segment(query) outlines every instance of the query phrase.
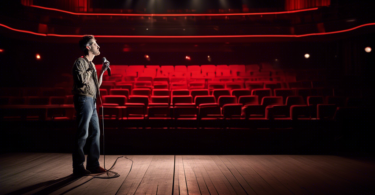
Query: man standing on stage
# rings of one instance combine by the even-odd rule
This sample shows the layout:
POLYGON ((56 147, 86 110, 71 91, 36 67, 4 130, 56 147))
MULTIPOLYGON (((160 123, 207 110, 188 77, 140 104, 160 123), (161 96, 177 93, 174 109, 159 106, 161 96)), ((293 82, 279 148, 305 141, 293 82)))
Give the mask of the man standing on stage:
POLYGON ((95 66, 92 61, 93 61, 94 57, 100 55, 99 47, 93 35, 86 35, 79 41, 79 45, 84 54, 85 55, 80 57, 74 62, 72 74, 73 73, 74 86, 72 91, 74 95, 74 104, 78 126, 75 141, 73 153, 73 174, 80 175, 87 175, 91 173, 100 173, 107 171, 99 165, 100 147, 100 130, 98 116, 96 108, 96 98, 101 95, 99 93, 99 87, 101 86, 103 74, 109 67, 109 63, 103 64, 99 79, 98 79, 95 66), (84 167, 85 157, 83 149, 86 143, 87 140, 88 150, 87 163, 86 170, 84 167))

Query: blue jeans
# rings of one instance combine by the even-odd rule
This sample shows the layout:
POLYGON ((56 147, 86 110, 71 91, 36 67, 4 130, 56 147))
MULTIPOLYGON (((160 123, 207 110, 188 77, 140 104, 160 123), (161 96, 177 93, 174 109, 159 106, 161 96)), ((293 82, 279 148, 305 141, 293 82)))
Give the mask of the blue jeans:
POLYGON ((94 168, 99 167, 100 145, 100 132, 99 121, 97 112, 95 99, 91 97, 87 96, 80 96, 74 95, 74 105, 76 112, 76 117, 78 125, 74 147, 73 154, 73 169, 77 169, 84 168, 85 155, 83 149, 87 141, 89 149, 87 159, 87 168, 94 168))

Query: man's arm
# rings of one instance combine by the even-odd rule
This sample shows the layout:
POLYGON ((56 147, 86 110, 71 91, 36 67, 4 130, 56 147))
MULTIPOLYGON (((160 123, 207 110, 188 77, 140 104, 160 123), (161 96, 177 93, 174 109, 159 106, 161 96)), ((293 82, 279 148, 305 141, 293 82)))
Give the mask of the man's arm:
POLYGON ((103 76, 105 72, 108 68, 108 66, 104 64, 102 67, 101 73, 100 74, 98 84, 100 89, 101 83, 102 85, 103 76))

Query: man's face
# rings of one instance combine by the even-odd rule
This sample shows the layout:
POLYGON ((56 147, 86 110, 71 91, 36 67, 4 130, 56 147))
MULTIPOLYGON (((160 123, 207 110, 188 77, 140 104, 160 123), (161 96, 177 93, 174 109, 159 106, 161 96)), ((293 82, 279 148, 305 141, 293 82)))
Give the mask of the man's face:
POLYGON ((96 56, 100 55, 100 51, 99 50, 100 46, 96 43, 96 40, 92 40, 91 45, 89 43, 89 47, 88 45, 87 48, 89 51, 90 53, 90 51, 96 56))

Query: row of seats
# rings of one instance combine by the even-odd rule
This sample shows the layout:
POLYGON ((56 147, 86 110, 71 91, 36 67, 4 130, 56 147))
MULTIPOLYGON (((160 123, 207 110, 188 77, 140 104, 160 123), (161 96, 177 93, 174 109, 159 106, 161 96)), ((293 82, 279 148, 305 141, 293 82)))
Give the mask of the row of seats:
MULTIPOLYGON (((219 104, 211 103, 204 103, 197 107, 193 104, 176 103, 173 107, 163 104, 151 104, 147 106, 141 103, 126 103, 125 106, 108 105, 104 106, 104 118, 109 119, 122 120, 155 119, 168 120, 166 119, 199 120, 234 119, 261 120, 272 119, 317 120, 329 120, 333 118, 338 107, 333 104, 318 104, 314 106, 304 105, 292 105, 289 107, 285 105, 267 105, 271 102, 265 99, 261 105, 244 105, 236 103, 225 104, 221 108, 219 104)), ((50 106, 46 105, 41 105, 32 107, 18 106, 0 107, 0 120, 14 120, 18 121, 31 120, 75 120, 75 114, 73 105, 50 106)), ((102 112, 99 116, 102 117, 102 112)))

